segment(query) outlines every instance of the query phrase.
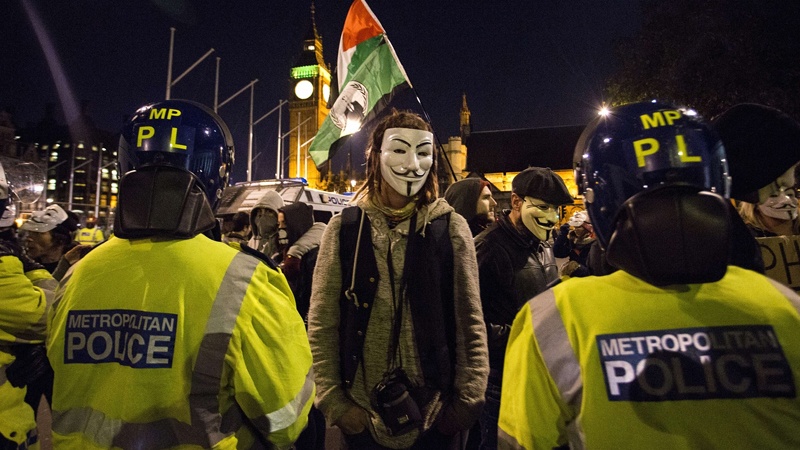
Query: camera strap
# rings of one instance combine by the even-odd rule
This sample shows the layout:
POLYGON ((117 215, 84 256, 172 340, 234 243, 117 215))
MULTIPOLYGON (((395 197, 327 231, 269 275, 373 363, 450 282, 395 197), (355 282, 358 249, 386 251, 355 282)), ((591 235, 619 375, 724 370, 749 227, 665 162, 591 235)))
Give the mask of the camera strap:
MULTIPOLYGON (((392 245, 388 245, 387 262, 392 294, 392 309, 393 321, 390 346, 387 356, 387 374, 392 372, 395 368, 402 368, 402 355, 399 349, 399 344, 402 322, 405 295, 404 291, 399 293, 399 298, 397 298, 396 287, 392 257, 392 245)), ((409 240, 411 234, 416 232, 416 224, 417 214, 412 215, 409 227, 409 240)))

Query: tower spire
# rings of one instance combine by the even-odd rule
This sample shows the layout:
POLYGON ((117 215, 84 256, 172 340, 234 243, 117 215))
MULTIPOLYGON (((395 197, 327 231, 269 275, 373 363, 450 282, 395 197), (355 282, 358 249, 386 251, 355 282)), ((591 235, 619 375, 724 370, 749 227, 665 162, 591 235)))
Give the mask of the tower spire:
POLYGON ((460 129, 462 141, 466 139, 469 135, 471 131, 470 115, 471 115, 470 111, 467 105, 466 93, 462 93, 462 106, 460 114, 460 129))

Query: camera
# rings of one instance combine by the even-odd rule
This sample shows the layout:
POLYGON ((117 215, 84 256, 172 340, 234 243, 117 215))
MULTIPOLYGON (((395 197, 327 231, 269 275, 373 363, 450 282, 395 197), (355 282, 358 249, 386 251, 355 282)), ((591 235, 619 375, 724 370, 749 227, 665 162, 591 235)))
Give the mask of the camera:
POLYGON ((418 405, 410 394, 412 386, 406 374, 400 367, 385 376, 383 380, 376 385, 373 390, 373 396, 374 406, 386 427, 390 435, 395 436, 404 434, 422 425, 422 418, 418 405))

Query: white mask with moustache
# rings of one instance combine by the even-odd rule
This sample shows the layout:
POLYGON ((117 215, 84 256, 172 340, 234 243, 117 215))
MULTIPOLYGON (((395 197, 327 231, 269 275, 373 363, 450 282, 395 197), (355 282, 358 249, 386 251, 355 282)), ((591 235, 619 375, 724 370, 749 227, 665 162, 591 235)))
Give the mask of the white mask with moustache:
POLYGON ((411 197, 417 194, 425 183, 433 163, 433 135, 430 131, 404 128, 389 128, 384 133, 381 149, 380 160, 381 173, 382 177, 395 191, 404 196, 411 197))
POLYGON ((547 240, 550 232, 552 231, 559 219, 558 206, 547 203, 543 200, 527 196, 524 197, 520 212, 522 221, 526 228, 537 238, 541 241, 547 240))

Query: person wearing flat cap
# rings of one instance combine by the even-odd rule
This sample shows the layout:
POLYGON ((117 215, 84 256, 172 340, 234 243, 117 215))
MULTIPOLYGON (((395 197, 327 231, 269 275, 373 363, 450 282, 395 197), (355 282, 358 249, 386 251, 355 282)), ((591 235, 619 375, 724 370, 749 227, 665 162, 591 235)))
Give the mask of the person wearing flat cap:
POLYGON ((737 207, 740 215, 753 235, 757 237, 767 237, 800 234, 800 221, 798 217, 797 182, 795 174, 800 158, 800 123, 781 111, 764 105, 749 103, 742 103, 732 107, 715 119, 712 124, 724 144, 732 180, 731 197, 737 200, 737 207))
POLYGON ((519 308, 534 296, 547 289, 548 284, 559 278, 558 270, 551 246, 548 241, 555 226, 559 220, 559 206, 573 203, 573 199, 561 177, 548 168, 531 167, 519 173, 512 181, 511 210, 506 210, 499 214, 495 223, 478 235, 475 240, 478 263, 481 300, 487 329, 490 364, 490 373, 484 410, 480 418, 482 439, 481 448, 496 448, 497 425, 503 365, 506 346, 511 325, 519 308))

